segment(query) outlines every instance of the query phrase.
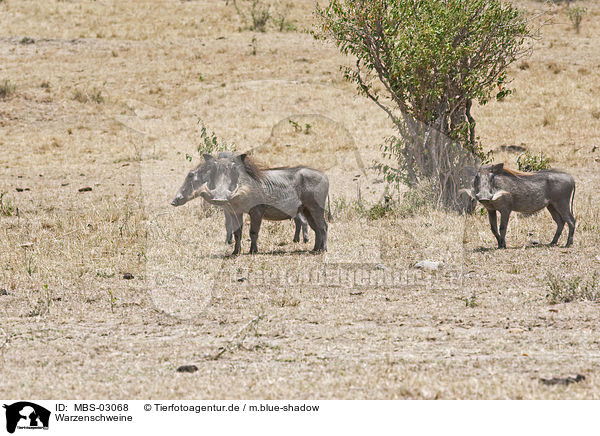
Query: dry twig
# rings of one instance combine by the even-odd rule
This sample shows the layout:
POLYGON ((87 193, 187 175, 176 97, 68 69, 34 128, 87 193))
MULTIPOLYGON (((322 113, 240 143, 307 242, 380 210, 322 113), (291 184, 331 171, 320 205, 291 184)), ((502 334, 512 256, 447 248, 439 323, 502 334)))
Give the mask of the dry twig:
POLYGON ((254 318, 237 331, 227 342, 224 346, 220 347, 216 354, 207 356, 207 360, 216 360, 220 358, 226 351, 232 351, 233 348, 239 348, 252 329, 256 334, 258 322, 263 319, 265 313, 261 313, 254 318))

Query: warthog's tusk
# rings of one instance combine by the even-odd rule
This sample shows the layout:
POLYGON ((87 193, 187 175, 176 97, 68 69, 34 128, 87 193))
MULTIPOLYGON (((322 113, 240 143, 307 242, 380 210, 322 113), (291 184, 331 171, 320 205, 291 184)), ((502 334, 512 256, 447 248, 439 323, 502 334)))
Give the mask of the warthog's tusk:
POLYGON ((207 183, 203 183, 194 193, 193 199, 194 198, 196 198, 204 193, 209 193, 209 190, 207 186, 207 183))
POLYGON ((495 201, 503 197, 503 196, 510 195, 510 193, 506 191, 502 190, 495 192, 494 194, 491 200, 491 201, 495 201))
POLYGON ((476 198, 472 190, 464 188, 463 188, 458 191, 459 196, 462 193, 466 193, 470 198, 474 199, 476 198))
POLYGON ((250 187, 246 185, 242 185, 244 186, 239 186, 235 189, 231 195, 230 201, 231 200, 233 200, 239 197, 246 196, 250 194, 250 187))

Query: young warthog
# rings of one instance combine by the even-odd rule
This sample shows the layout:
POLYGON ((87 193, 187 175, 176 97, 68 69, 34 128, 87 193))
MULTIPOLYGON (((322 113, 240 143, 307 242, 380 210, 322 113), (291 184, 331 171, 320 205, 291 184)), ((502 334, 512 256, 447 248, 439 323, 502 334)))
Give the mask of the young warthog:
POLYGON ((283 220, 293 218, 302 213, 315 233, 315 243, 313 251, 327 251, 327 224, 324 217, 325 202, 327 198, 329 183, 326 175, 316 170, 304 167, 279 168, 260 170, 246 154, 235 156, 215 158, 205 153, 204 158, 210 169, 209 181, 199 188, 200 195, 209 203, 217 205, 230 212, 233 218, 235 242, 233 255, 239 254, 241 246, 242 219, 244 213, 249 213, 251 220, 250 234, 251 240, 250 254, 257 253, 257 240, 262 219, 273 220, 283 220))
POLYGON ((575 183, 572 175, 556 170, 546 170, 529 173, 520 172, 504 168, 504 163, 481 166, 474 178, 473 195, 486 208, 488 212, 491 229, 498 242, 498 248, 506 248, 505 237, 510 214, 513 210, 526 214, 532 214, 546 207, 549 211, 557 225, 556 233, 550 245, 556 245, 566 222, 569 227, 569 232, 566 247, 572 245, 575 226, 575 219, 573 215, 573 202, 575 191, 575 183), (497 211, 501 212, 500 233, 497 226, 497 211))
MULTIPOLYGON (((189 172, 180 188, 171 203, 174 206, 180 206, 199 196, 201 187, 208 182, 210 170, 209 172, 210 165, 206 162, 205 161, 189 172)), ((306 218, 300 213, 294 218, 295 226, 295 233, 293 241, 300 242, 300 232, 302 232, 303 240, 305 243, 309 241, 308 232, 308 224, 306 218)), ((232 236, 233 232, 238 225, 234 223, 236 218, 225 208, 222 208, 225 216, 226 238, 226 243, 230 244, 232 241, 232 236)), ((221 152, 218 158, 225 158, 234 156, 231 152, 221 152)))

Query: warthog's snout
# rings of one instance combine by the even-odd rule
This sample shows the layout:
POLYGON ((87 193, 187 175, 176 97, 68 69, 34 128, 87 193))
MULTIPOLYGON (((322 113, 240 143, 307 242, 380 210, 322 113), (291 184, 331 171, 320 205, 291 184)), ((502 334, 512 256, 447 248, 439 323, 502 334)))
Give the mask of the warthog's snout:
POLYGON ((176 207, 181 205, 184 204, 184 200, 183 196, 177 196, 172 200, 171 204, 172 206, 176 206, 176 207))
POLYGON ((228 190, 217 189, 213 190, 208 189, 204 191, 202 196, 209 201, 214 204, 218 205, 227 203, 231 200, 232 192, 228 190))

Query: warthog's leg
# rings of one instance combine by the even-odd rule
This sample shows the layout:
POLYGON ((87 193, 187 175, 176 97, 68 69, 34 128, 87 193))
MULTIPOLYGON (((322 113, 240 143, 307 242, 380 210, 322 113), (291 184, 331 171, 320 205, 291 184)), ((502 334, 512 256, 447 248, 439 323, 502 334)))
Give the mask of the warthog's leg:
POLYGON ((238 214, 236 215, 231 215, 232 220, 232 228, 235 239, 234 252, 231 254, 235 256, 240 254, 241 247, 242 228, 243 222, 243 214, 238 214))
POLYGON ((250 209, 249 213, 251 221, 250 230, 251 245, 249 253, 254 254, 258 252, 257 245, 257 241, 258 235, 263 217, 264 211, 264 207, 258 206, 250 209))
POLYGON ((295 232, 293 240, 293 242, 297 242, 296 243, 300 241, 300 235, 302 224, 299 219, 297 215, 294 219, 295 227, 295 232))
POLYGON ((507 209, 500 211, 500 240, 498 249, 499 248, 506 248, 506 243, 505 239, 507 228, 508 223, 511 211, 510 209, 507 209))
POLYGON ((224 210, 225 220, 226 234, 226 238, 225 242, 228 244, 232 244, 232 237, 234 224, 233 223, 234 218, 231 214, 231 213, 226 210, 224 210))
POLYGON ((499 249, 500 247, 501 249, 501 238, 499 232, 498 234, 497 218, 497 214, 496 210, 489 210, 488 208, 488 216, 491 230, 497 241, 499 249))
POLYGON ((300 214, 300 218, 302 230, 303 240, 304 244, 309 242, 308 223, 304 215, 300 214))
POLYGON ((313 249, 313 251, 317 251, 317 248, 320 244, 321 237, 320 232, 309 210, 305 208, 303 212, 310 226, 313 230, 315 233, 315 245, 313 249))
POLYGON ((319 207, 317 204, 313 206, 304 206, 303 212, 310 226, 315 232, 315 244, 312 251, 316 252, 327 251, 327 223, 324 217, 324 209, 319 207))
POLYGON ((552 204, 548 204, 547 208, 551 214, 553 219, 557 223, 557 228, 554 236, 550 244, 552 246, 557 244, 563 230, 565 222, 560 214, 552 204))
POLYGON ((572 245, 573 241, 573 237, 575 229, 575 223, 576 223, 575 219, 572 214, 569 213, 570 217, 570 218, 567 222, 569 229, 568 238, 565 247, 569 247, 572 245))
POLYGON ((293 242, 300 242, 300 233, 302 230, 303 239, 303 243, 307 243, 309 239, 308 234, 308 224, 306 219, 303 214, 299 213, 294 219, 295 225, 295 233, 294 237, 293 242))
POLYGON ((574 217, 571 212, 569 203, 567 198, 567 200, 559 203, 555 207, 560 214, 562 218, 567 224, 569 227, 569 231, 567 241, 565 247, 568 247, 572 245, 574 232, 575 228, 575 224, 576 222, 574 217))

